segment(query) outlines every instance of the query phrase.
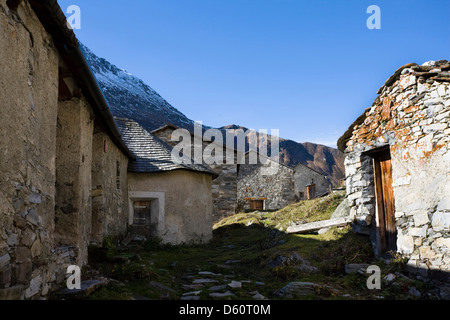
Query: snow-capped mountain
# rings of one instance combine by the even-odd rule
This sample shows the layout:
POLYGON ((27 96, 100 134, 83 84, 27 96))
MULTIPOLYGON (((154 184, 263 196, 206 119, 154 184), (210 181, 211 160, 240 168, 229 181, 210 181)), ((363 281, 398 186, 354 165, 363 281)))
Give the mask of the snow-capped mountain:
MULTIPOLYGON (((182 113, 170 104, 154 90, 140 79, 121 69, 104 59, 97 56, 86 46, 79 44, 102 90, 114 116, 132 119, 150 132, 168 123, 193 131, 194 121, 189 119, 182 113)), ((327 175, 333 184, 337 185, 344 176, 344 155, 336 149, 312 143, 300 143, 286 139, 280 139, 280 158, 283 163, 289 166, 294 166, 300 163, 304 164, 327 175)), ((217 129, 224 130, 248 129, 235 125, 229 125, 217 129)), ((205 130, 211 128, 203 124, 205 130)))
POLYGON ((171 105, 154 90, 140 79, 110 63, 106 60, 97 56, 88 48, 80 43, 80 46, 102 90, 114 116, 133 119, 150 131, 160 127, 167 123, 171 123, 180 127, 190 129, 193 125, 193 121, 189 119, 182 113, 171 105))

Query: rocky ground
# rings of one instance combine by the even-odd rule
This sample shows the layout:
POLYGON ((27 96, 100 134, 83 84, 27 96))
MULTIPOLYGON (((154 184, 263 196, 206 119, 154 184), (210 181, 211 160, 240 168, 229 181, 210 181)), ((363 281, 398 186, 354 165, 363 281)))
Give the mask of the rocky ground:
POLYGON ((442 299, 441 292, 430 283, 417 280, 403 272, 401 256, 388 262, 374 259, 368 238, 353 233, 349 227, 335 227, 308 234, 288 234, 284 230, 294 223, 328 219, 342 200, 342 195, 337 194, 312 201, 305 201, 273 213, 244 213, 224 220, 215 225, 213 241, 207 244, 174 246, 161 245, 158 241, 132 237, 130 242, 125 245, 111 241, 105 243, 105 248, 92 249, 90 267, 83 271, 85 288, 77 292, 61 292, 55 295, 54 299, 151 300, 209 300, 213 299, 246 300, 338 299, 353 300, 400 299, 442 299), (369 265, 378 265, 381 272, 380 289, 368 289, 367 281, 371 274, 366 272, 369 265))

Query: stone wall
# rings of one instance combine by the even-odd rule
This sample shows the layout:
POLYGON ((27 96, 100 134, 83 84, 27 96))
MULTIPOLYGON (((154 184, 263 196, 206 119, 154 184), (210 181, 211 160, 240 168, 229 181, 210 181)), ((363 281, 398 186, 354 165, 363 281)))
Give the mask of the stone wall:
POLYGON ((265 164, 249 164, 247 155, 246 164, 240 165, 238 180, 238 199, 239 203, 243 204, 243 210, 249 209, 249 201, 245 200, 250 198, 265 198, 264 205, 264 210, 275 210, 283 208, 299 200, 298 196, 295 193, 294 178, 293 180, 294 173, 293 169, 268 159, 265 164))
POLYGON ((75 98, 67 101, 59 101, 58 106, 56 150, 56 178, 55 211, 55 246, 73 246, 79 248, 78 264, 81 266, 87 263, 87 249, 90 239, 92 215, 91 188, 93 115, 89 104, 83 99, 75 98))
POLYGON ((108 136, 103 132, 97 132, 93 138, 92 188, 92 219, 91 242, 101 245, 106 236, 118 237, 126 233, 128 224, 129 209, 128 206, 128 177, 127 173, 128 159, 115 145, 108 136))
POLYGON ((133 200, 140 201, 154 200, 158 202, 152 210, 157 212, 154 220, 152 216, 152 224, 155 223, 154 228, 154 235, 162 239, 163 243, 179 244, 184 243, 195 243, 208 242, 212 237, 212 197, 211 192, 212 176, 209 174, 184 170, 177 170, 173 171, 156 173, 129 173, 128 181, 129 185, 130 209, 130 216, 132 216, 133 205, 132 204, 133 200))
POLYGON ((324 175, 311 169, 305 165, 299 164, 293 169, 295 170, 294 175, 295 191, 296 195, 298 195, 300 199, 306 199, 306 187, 311 184, 315 184, 315 196, 317 197, 322 196, 330 192, 331 185, 330 181, 326 179, 324 175), (300 193, 303 193, 304 197, 300 197, 300 193))
POLYGON ((61 76, 61 70, 67 70, 53 40, 45 30, 27 1, 8 1, 9 5, 19 3, 18 8, 10 9, 6 0, 0 0, 0 195, 0 299, 39 299, 58 287, 64 279, 69 265, 78 264, 81 268, 87 261, 87 248, 91 233, 91 185, 93 133, 93 110, 67 71, 61 76))
POLYGON ((399 69, 396 73, 379 92, 379 96, 375 102, 355 124, 346 145, 345 154, 347 199, 350 205, 351 215, 356 218, 355 230, 371 235, 373 246, 377 246, 376 238, 375 219, 376 214, 373 165, 373 160, 364 152, 388 145, 391 153, 394 197, 395 201, 395 217, 397 232, 397 251, 407 258, 409 267, 424 276, 432 274, 446 274, 447 279, 450 271, 450 145, 450 86, 449 82, 431 78, 443 70, 450 68, 448 64, 440 65, 432 62, 423 66, 409 65, 399 69))

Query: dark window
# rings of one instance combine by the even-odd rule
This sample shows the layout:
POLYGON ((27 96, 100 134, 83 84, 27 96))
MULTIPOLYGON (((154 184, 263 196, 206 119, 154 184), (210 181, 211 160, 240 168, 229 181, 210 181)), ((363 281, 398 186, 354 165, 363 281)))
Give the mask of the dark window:
POLYGON ((121 188, 121 183, 120 176, 121 178, 120 162, 118 161, 116 161, 116 186, 117 190, 120 190, 121 188))

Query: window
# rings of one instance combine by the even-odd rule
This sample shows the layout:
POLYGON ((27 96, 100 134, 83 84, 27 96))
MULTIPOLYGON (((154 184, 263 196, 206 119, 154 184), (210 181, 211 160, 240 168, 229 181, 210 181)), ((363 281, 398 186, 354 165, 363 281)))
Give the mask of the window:
POLYGON ((120 162, 118 161, 116 161, 116 186, 117 190, 120 190, 121 188, 121 183, 120 176, 121 178, 120 162))

